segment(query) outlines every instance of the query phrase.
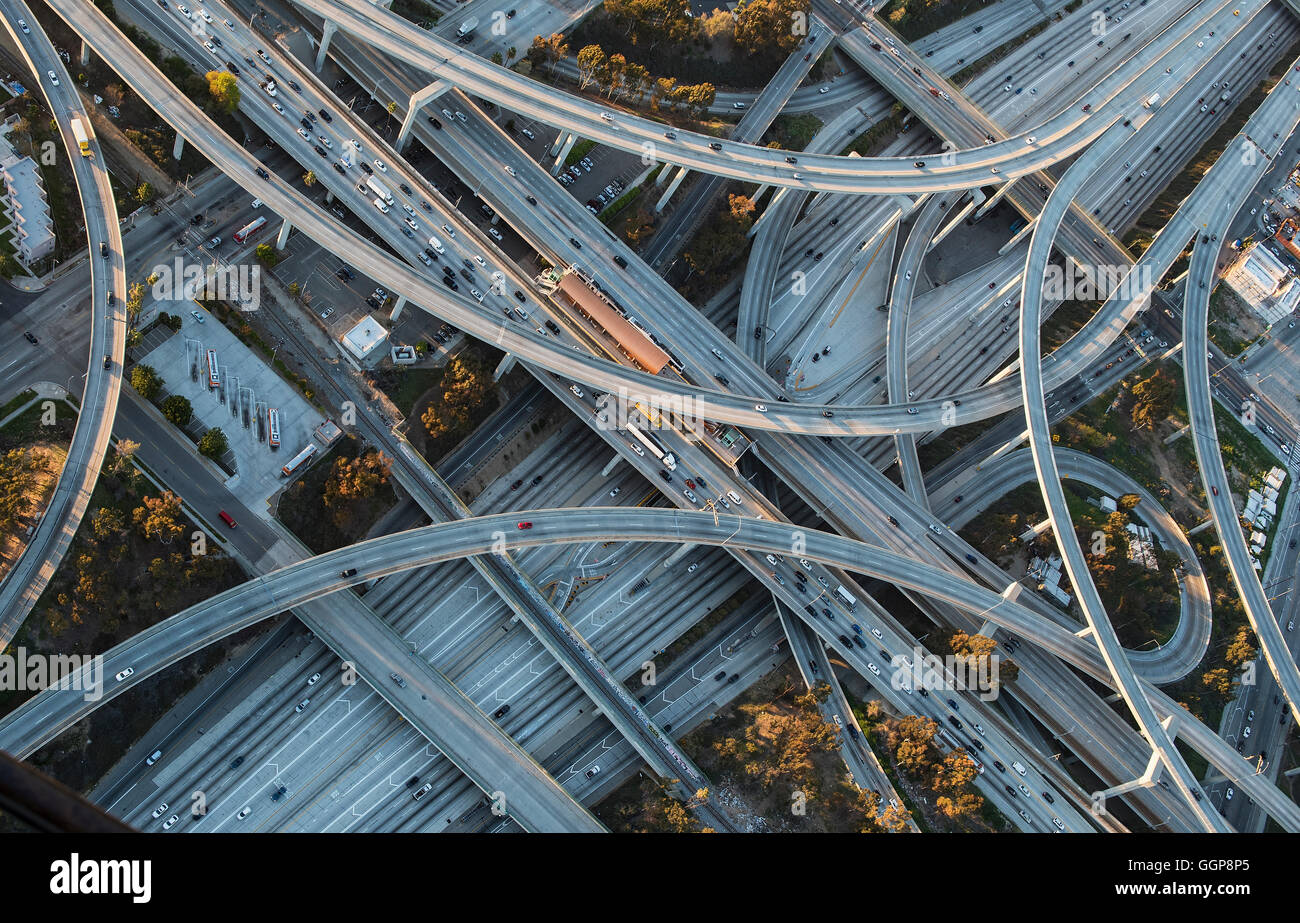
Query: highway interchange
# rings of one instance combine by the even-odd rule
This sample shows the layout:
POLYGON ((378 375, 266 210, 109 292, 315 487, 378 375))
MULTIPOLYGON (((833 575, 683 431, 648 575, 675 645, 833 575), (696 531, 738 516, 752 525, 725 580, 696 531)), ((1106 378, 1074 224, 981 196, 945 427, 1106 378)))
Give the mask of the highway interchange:
MULTIPOLYGON (((109 691, 117 695, 196 650, 289 608, 342 659, 357 663, 376 716, 390 706, 417 731, 403 746, 443 753, 432 798, 445 829, 497 827, 476 812, 483 792, 510 791, 508 816, 526 830, 598 829, 586 809, 610 785, 590 773, 558 772, 540 741, 566 739, 566 755, 611 739, 624 749, 600 758, 607 781, 646 762, 660 777, 685 779, 685 795, 708 783, 672 740, 707 707, 665 717, 668 700, 637 701, 619 679, 674 637, 613 636, 583 615, 561 611, 538 590, 562 543, 719 545, 706 566, 760 582, 776 602, 776 622, 759 606, 735 617, 747 640, 746 681, 770 669, 756 640, 786 636, 802 670, 832 679, 828 650, 869 683, 917 642, 850 574, 892 582, 941 623, 995 627, 1029 643, 1018 700, 1046 724, 1090 724, 1091 741, 1068 741, 1093 774, 1123 790, 1142 821, 1190 830, 1232 830, 1171 743, 1176 735, 1286 829, 1300 828, 1296 807, 1212 731, 1190 718, 1152 684, 1185 676, 1205 651, 1209 619, 1204 591, 1189 578, 1175 640, 1156 652, 1124 652, 1109 625, 1064 507, 1047 394, 1087 375, 1115 346, 1190 239, 1225 227, 1300 122, 1295 86, 1280 83, 1241 134, 1260 149, 1258 159, 1221 157, 1135 265, 1085 205, 1089 181, 1157 126, 1202 78, 1206 30, 1222 45, 1250 30, 1266 3, 1187 3, 1143 34, 1129 57, 1104 67, 1064 105, 1034 113, 1034 124, 1000 128, 955 87, 935 98, 921 53, 879 56, 895 73, 867 72, 960 148, 918 171, 910 153, 860 159, 801 153, 794 171, 783 152, 729 141, 722 157, 691 131, 667 140, 661 126, 516 76, 377 7, 358 10, 327 0, 296 0, 301 9, 338 25, 338 53, 347 68, 369 67, 378 51, 453 84, 427 111, 443 110, 445 130, 416 118, 412 134, 461 174, 529 246, 559 265, 576 264, 637 315, 676 360, 672 373, 642 373, 534 287, 526 272, 285 49, 273 45, 263 60, 283 84, 294 78, 309 109, 332 109, 329 149, 383 157, 386 183, 409 185, 410 223, 438 225, 455 252, 486 259, 529 308, 520 323, 502 323, 497 301, 450 293, 416 262, 423 244, 376 214, 347 167, 317 174, 328 190, 381 235, 395 256, 345 227, 280 178, 260 176, 260 161, 181 96, 105 17, 83 0, 52 0, 50 6, 191 144, 289 223, 411 303, 512 354, 608 448, 583 462, 604 478, 609 447, 624 461, 616 488, 643 494, 660 465, 601 422, 595 389, 653 402, 693 400, 697 418, 743 426, 756 440, 755 452, 815 518, 796 524, 780 511, 772 484, 760 492, 696 421, 659 437, 708 491, 703 500, 664 490, 683 511, 602 507, 600 490, 568 507, 505 514, 471 508, 388 427, 364 413, 357 429, 396 458, 394 475, 433 523, 313 558, 299 548, 264 563, 256 579, 175 616, 106 653, 108 673, 131 666, 135 674, 109 691), (470 93, 560 129, 630 152, 649 142, 665 164, 782 187, 769 207, 792 217, 809 198, 879 193, 862 224, 890 225, 915 217, 899 255, 885 315, 884 384, 858 379, 815 403, 788 401, 770 374, 765 338, 748 336, 768 318, 790 222, 758 235, 749 268, 764 282, 743 288, 733 336, 701 320, 649 265, 617 241, 469 98, 470 93), (915 401, 907 372, 920 358, 913 304, 923 261, 941 227, 970 213, 966 190, 993 183, 1032 218, 1013 282, 966 287, 964 314, 1019 302, 1019 354, 1041 356, 1042 278, 1053 245, 1070 248, 1074 259, 1132 265, 1131 278, 1075 336, 1053 354, 989 377, 1003 362, 915 401), (1052 608, 963 541, 933 508, 913 438, 954 422, 966 423, 1022 408, 1035 472, 1090 631, 1075 635, 1052 608), (547 698, 595 702, 607 727, 574 728, 571 713, 524 730, 464 691, 470 675, 403 656, 403 634, 383 622, 375 587, 361 599, 346 587, 464 558, 472 565, 456 580, 484 579, 490 598, 558 663, 547 698), (1143 740, 1061 667, 1063 663, 1118 691, 1131 709, 1143 740), (872 625, 881 656, 845 641, 826 607, 872 625), (780 558, 796 545, 823 589, 809 606, 797 566, 780 558), (902 491, 849 446, 900 461, 902 491), (1157 86, 1167 101, 1151 110, 1140 103, 1157 86), (1035 694, 1052 683, 1079 699, 1035 694), (1057 178, 1045 170, 1067 158, 1071 169, 1057 178), (412 687, 386 681, 399 666, 412 687), (1153 749, 1167 774, 1148 769, 1153 749), (828 590, 849 587, 851 604, 828 590)), ((7 640, 34 604, 80 522, 114 426, 125 351, 125 259, 105 170, 72 154, 92 248, 108 247, 113 283, 95 278, 99 254, 91 252, 91 351, 81 418, 56 499, 1 591, 7 640)), ((1214 521, 1268 665, 1293 713, 1300 702, 1300 674, 1246 555, 1214 436, 1201 288, 1188 287, 1184 316, 1189 407, 1214 521)), ((1063 799, 1022 798, 986 771, 979 787, 1022 830, 1121 830, 1114 818, 1089 814, 1090 796, 1001 712, 967 694, 960 702, 992 758, 1025 763, 1036 786, 1063 799)), ((49 690, 0 722, 0 745, 25 756, 86 715, 92 706, 66 691, 49 690)), ((313 169, 318 162, 276 103, 249 83, 241 104, 281 147, 313 169)), ((201 69, 209 54, 173 11, 142 2, 135 10, 201 69)), ((840 22, 846 11, 826 10, 847 55, 873 63, 873 37, 897 46, 879 22, 840 22)), ((64 67, 47 42, 12 27, 31 12, 10 0, 0 5, 35 74, 64 67)), ((950 720, 957 708, 883 683, 875 688, 892 705, 950 720)), ((231 55, 265 47, 241 11, 213 2, 207 8, 228 15, 231 55)), ((79 112, 80 99, 41 82, 54 111, 79 112)), ((888 781, 855 746, 848 763, 880 787, 888 781)), ((707 804, 696 811, 717 829, 738 829, 725 810, 707 804)), ((1190 276, 1213 270, 1217 248, 1196 247, 1190 276)), ((242 780, 229 768, 233 794, 213 822, 230 825, 242 780)), ((1009 491, 1019 475, 1005 464, 986 489, 1009 491)), ((920 343, 932 348, 949 332, 930 319, 920 343)), ((823 285, 852 257, 851 246, 832 256, 823 285)), ((660 251, 681 245, 689 229, 679 220, 660 251)), ((123 814, 145 826, 155 822, 141 803, 123 814)), ((213 773, 222 759, 204 755, 190 770, 213 773)), ((775 95, 780 104, 798 96, 789 78, 775 95)), ((1002 359, 1016 344, 1002 321, 1002 359)), ((1108 490, 1115 473, 1090 472, 1108 490)), ((705 670, 715 647, 696 652, 705 670)), ((503 652, 482 652, 484 669, 503 652)))

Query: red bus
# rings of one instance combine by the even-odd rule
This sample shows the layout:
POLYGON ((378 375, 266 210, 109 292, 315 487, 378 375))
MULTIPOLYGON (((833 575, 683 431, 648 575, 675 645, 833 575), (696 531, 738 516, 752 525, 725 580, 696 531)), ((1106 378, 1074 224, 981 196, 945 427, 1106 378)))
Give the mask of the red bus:
POLYGON ((234 242, 243 243, 252 236, 261 231, 267 222, 265 217, 259 217, 242 228, 233 234, 234 242))
POLYGON ((282 477, 288 477, 292 475, 311 459, 316 454, 316 448, 315 444, 309 444, 282 468, 282 477))
POLYGON ((206 353, 208 377, 208 382, 210 389, 217 389, 220 385, 220 377, 216 351, 213 349, 208 349, 206 353))

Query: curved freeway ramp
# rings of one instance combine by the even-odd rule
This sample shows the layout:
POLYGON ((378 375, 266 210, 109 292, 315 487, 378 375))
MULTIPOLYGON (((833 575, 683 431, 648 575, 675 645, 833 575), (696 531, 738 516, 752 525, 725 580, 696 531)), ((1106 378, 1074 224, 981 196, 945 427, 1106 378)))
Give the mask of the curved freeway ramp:
POLYGON ((122 376, 126 333, 124 261, 116 207, 108 173, 96 140, 90 140, 92 155, 84 158, 70 128, 70 117, 79 117, 85 126, 90 124, 76 87, 55 50, 37 24, 28 35, 20 33, 15 24, 19 17, 36 24, 36 19, 21 0, 0 0, 0 12, 6 29, 26 61, 51 109, 74 173, 90 249, 91 291, 91 342, 86 383, 76 426, 55 490, 33 536, 0 585, 0 651, 7 647, 40 597, 68 549, 87 508, 110 443, 122 376), (44 74, 51 71, 63 78, 53 87, 44 74), (107 246, 108 259, 103 261, 95 251, 107 246), (108 306, 109 291, 116 293, 114 306, 108 306), (111 356, 110 369, 100 360, 111 356))

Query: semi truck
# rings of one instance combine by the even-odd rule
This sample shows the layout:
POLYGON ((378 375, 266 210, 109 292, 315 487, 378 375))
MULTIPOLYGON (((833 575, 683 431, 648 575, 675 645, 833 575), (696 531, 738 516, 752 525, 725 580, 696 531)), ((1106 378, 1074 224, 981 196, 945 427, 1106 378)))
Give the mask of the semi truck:
POLYGON ((70 126, 75 139, 78 143, 81 155, 85 157, 91 156, 90 141, 86 125, 82 121, 79 117, 73 117, 70 121, 70 126))
POLYGON ((392 194, 383 183, 379 181, 376 177, 370 176, 367 180, 367 185, 373 193, 382 199, 390 206, 395 202, 392 194))
POLYGON ((465 41, 471 38, 478 24, 478 19, 473 17, 463 22, 457 32, 458 41, 465 41))
POLYGON ((1149 109, 1154 108, 1159 102, 1161 97, 1159 93, 1152 93, 1143 103, 1143 107, 1149 109))

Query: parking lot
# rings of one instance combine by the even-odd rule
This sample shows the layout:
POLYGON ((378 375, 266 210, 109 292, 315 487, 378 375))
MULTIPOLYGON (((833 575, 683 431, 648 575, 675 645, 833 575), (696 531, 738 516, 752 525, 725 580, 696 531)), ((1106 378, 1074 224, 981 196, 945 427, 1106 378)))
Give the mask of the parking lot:
POLYGON ((170 311, 183 317, 183 329, 139 360, 153 367, 165 381, 168 392, 186 397, 204 428, 219 427, 226 434, 239 472, 227 485, 251 509, 264 513, 266 500, 284 484, 279 471, 289 459, 312 440, 312 431, 323 419, 305 399, 223 325, 192 302, 175 302, 170 311), (279 410, 282 446, 274 452, 267 443, 265 413, 270 406, 279 410), (206 350, 216 350, 221 386, 214 390, 208 388, 206 350), (261 426, 253 425, 254 413, 261 417, 261 426), (204 322, 200 323, 191 312, 197 312, 204 322))

